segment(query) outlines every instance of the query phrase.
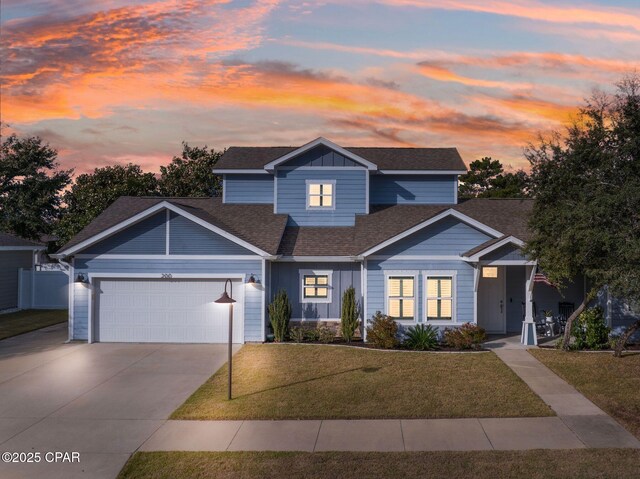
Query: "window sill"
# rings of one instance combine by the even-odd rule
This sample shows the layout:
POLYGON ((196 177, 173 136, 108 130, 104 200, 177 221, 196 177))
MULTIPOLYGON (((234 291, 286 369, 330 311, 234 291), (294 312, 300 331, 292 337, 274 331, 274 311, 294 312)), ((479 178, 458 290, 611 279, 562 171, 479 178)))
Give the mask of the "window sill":
POLYGON ((301 304, 327 304, 332 303, 332 299, 315 299, 307 298, 301 300, 301 304))

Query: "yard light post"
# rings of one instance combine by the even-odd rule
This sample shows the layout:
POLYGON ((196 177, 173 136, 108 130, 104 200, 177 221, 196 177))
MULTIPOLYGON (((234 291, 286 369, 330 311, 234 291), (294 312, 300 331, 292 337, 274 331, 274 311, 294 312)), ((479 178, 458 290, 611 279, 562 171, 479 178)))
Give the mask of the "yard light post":
POLYGON ((232 341, 233 305, 236 301, 232 298, 232 288, 233 288, 231 279, 226 279, 225 284, 224 291, 219 299, 214 302, 218 304, 229 304, 229 322, 228 359, 228 400, 232 400, 232 341), (227 283, 230 287, 230 294, 227 293, 227 283))

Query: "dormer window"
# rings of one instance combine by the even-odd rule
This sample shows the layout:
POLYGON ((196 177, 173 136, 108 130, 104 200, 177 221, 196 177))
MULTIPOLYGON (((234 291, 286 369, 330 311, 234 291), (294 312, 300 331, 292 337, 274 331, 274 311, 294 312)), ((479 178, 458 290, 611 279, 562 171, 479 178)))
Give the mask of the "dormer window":
POLYGON ((335 209, 335 180, 307 180, 307 209, 328 209, 332 210, 335 209))

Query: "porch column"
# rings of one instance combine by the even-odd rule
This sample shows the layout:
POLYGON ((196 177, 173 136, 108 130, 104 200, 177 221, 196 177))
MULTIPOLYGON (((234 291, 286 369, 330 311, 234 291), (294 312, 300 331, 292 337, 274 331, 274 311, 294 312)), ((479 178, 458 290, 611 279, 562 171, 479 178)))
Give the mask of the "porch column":
POLYGON ((535 324, 533 316, 533 293, 534 279, 536 268, 535 264, 530 266, 526 266, 525 270, 526 274, 525 291, 525 320, 523 321, 521 337, 521 343, 525 345, 537 345, 537 336, 535 324))

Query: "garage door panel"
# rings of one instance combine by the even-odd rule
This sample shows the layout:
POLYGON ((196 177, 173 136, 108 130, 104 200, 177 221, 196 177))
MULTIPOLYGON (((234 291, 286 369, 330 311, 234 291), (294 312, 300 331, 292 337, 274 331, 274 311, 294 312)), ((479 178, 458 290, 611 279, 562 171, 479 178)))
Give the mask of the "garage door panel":
MULTIPOLYGON (((100 281, 97 285, 97 294, 94 318, 95 340, 105 342, 182 342, 199 343, 226 342, 228 338, 228 306, 215 304, 214 300, 218 298, 224 289, 224 282, 219 280, 186 280, 111 279, 100 281)), ((234 306, 234 342, 243 342, 243 290, 241 281, 234 281, 234 298, 237 302, 234 306)))

